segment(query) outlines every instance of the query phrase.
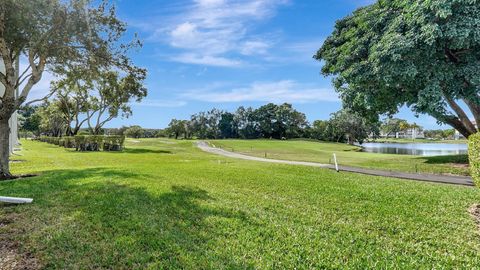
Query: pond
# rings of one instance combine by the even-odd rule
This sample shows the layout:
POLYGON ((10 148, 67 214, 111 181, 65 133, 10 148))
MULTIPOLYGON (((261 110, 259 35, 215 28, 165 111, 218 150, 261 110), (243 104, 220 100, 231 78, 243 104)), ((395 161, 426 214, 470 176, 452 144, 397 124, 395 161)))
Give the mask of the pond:
POLYGON ((394 154, 408 155, 431 156, 451 155, 466 154, 468 153, 468 148, 467 144, 463 144, 459 143, 457 144, 443 143, 365 143, 359 146, 363 147, 363 152, 377 153, 394 154))

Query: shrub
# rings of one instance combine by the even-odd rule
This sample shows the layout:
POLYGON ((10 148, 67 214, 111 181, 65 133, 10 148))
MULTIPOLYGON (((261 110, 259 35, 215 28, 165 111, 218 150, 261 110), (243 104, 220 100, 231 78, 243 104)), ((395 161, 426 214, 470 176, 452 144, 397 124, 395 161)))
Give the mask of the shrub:
POLYGON ((103 147, 102 147, 104 151, 122 151, 123 149, 125 138, 125 136, 104 136, 103 141, 103 147))
POLYGON ((99 151, 101 145, 103 141, 103 136, 97 135, 86 136, 84 135, 76 135, 75 138, 76 150, 79 151, 99 151))
POLYGON ((90 151, 99 151, 102 145, 104 136, 102 135, 93 135, 91 136, 87 136, 87 140, 91 149, 90 151))
POLYGON ((469 158, 471 170, 471 174, 474 181, 477 186, 479 186, 480 184, 480 133, 476 133, 478 134, 471 135, 469 138, 469 147, 468 145, 469 153, 469 158))
POLYGON ((77 152, 78 151, 86 151, 86 136, 84 135, 77 135, 73 137, 75 138, 74 139, 77 152))
POLYGON ((122 151, 124 146, 125 136, 115 136, 93 135, 77 135, 73 137, 54 137, 42 136, 38 138, 39 141, 57 145, 67 148, 74 148, 78 151, 99 151, 102 149, 105 151, 122 151))
POLYGON ((76 146, 75 142, 74 137, 64 137, 64 142, 63 146, 66 148, 76 148, 76 146))

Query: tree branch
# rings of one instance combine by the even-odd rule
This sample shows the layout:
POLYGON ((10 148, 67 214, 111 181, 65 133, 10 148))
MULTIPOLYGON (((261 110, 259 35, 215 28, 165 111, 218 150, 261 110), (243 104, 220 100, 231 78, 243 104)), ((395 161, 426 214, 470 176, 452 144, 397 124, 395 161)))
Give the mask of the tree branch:
MULTIPOLYGON (((7 79, 6 75, 0 72, 0 84, 1 82, 4 86, 6 90, 7 84, 7 79)), ((5 93, 4 94, 5 96, 5 93)))
POLYGON ((470 133, 469 135, 476 133, 477 130, 461 107, 457 104, 453 98, 448 95, 445 91, 442 91, 444 97, 447 102, 452 109, 457 115, 460 121, 468 132, 470 133))
POLYGON ((32 69, 32 75, 23 89, 18 99, 20 104, 18 104, 19 107, 27 97, 32 87, 41 80, 42 76, 46 63, 46 58, 40 54, 39 58, 39 62, 38 66, 34 61, 35 57, 35 52, 31 51, 30 50, 29 56, 29 60, 30 66, 32 69))
POLYGON ((98 129, 102 128, 103 126, 104 125, 108 122, 112 120, 114 118, 113 116, 109 116, 106 120, 102 121, 99 125, 98 123, 98 129))
MULTIPOLYGON (((22 73, 22 74, 19 75, 17 79, 16 87, 18 87, 24 82, 25 78, 22 77, 26 75, 25 74, 30 70, 30 65, 29 67, 25 69, 22 73)), ((26 78, 30 77, 32 74, 30 73, 26 78)))
POLYGON ((25 106, 28 106, 34 103, 48 100, 56 91, 57 90, 54 90, 49 93, 49 94, 44 97, 39 99, 35 99, 26 103, 25 106))
POLYGON ((477 131, 480 131, 480 106, 474 102, 473 102, 468 99, 464 98, 464 102, 466 103, 473 115, 477 126, 477 131))

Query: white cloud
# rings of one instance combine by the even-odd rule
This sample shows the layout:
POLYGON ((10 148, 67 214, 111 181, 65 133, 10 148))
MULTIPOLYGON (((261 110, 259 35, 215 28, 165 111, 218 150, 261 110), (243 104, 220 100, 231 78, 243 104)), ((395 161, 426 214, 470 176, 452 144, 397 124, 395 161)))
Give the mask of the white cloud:
POLYGON ((292 52, 297 53, 303 55, 313 56, 319 49, 323 44, 325 39, 315 39, 313 40, 295 42, 285 46, 286 49, 292 52))
POLYGON ((222 4, 224 4, 225 1, 223 0, 196 0, 195 2, 201 6, 208 6, 206 7, 214 6, 218 6, 222 4))
POLYGON ((322 45, 324 43, 324 39, 317 39, 298 41, 291 41, 280 46, 275 51, 282 52, 275 55, 269 55, 266 59, 273 63, 286 65, 299 64, 319 65, 318 61, 313 59, 313 57, 322 45))
POLYGON ((223 91, 216 86, 201 90, 195 90, 189 91, 183 94, 182 97, 200 101, 220 103, 229 102, 272 102, 279 103, 283 102, 296 103, 307 103, 323 101, 335 102, 339 100, 337 94, 331 89, 327 89, 312 87, 308 85, 300 84, 291 80, 281 80, 283 81, 271 82, 257 82, 245 87, 235 88, 227 91, 223 90, 223 91))
POLYGON ((171 60, 186 63, 218 66, 239 67, 239 60, 231 59, 231 54, 253 55, 265 53, 272 44, 259 38, 254 39, 250 38, 251 29, 255 21, 267 19, 273 15, 279 6, 285 4, 288 0, 195 0, 192 6, 169 21, 167 27, 162 26, 155 30, 150 39, 165 42, 172 47, 181 50, 178 56, 173 56, 171 60), (196 57, 185 57, 185 55, 194 56, 196 57), (209 61, 213 59, 222 61, 209 61))
POLYGON ((266 54, 268 49, 272 46, 270 44, 264 41, 247 41, 243 43, 243 46, 241 46, 240 51, 243 55, 245 55, 266 54))
POLYGON ((238 67, 243 65, 242 61, 222 57, 205 55, 195 54, 190 53, 188 54, 183 54, 175 56, 169 59, 177 62, 184 63, 197 64, 213 66, 224 67, 238 67))
POLYGON ((147 99, 145 100, 144 100, 140 103, 130 103, 131 106, 139 106, 148 107, 167 108, 172 108, 181 107, 185 106, 188 103, 184 101, 168 100, 161 100, 147 99))

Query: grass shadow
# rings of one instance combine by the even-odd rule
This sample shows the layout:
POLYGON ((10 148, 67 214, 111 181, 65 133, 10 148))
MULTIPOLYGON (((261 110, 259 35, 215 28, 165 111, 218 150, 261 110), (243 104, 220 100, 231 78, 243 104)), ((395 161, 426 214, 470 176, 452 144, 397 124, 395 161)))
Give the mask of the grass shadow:
POLYGON ((151 153, 156 154, 171 154, 174 152, 167 150, 157 150, 141 148, 125 148, 121 151, 95 151, 97 152, 89 151, 77 151, 73 148, 62 148, 66 151, 71 153, 75 153, 86 154, 100 152, 104 153, 119 154, 123 153, 134 154, 147 154, 151 153))
POLYGON ((146 154, 150 153, 159 154, 171 154, 174 152, 167 150, 156 150, 141 148, 125 148, 123 151, 123 152, 133 154, 146 154))
POLYGON ((450 163, 459 164, 469 164, 468 156, 467 154, 464 154, 460 155, 455 155, 437 156, 433 156, 421 157, 417 158, 420 159, 425 160, 425 163, 430 164, 452 164, 450 163))
POLYGON ((14 182, 0 190, 27 190, 35 199, 35 203, 29 208, 19 208, 22 218, 16 222, 12 231, 13 237, 29 237, 14 234, 19 228, 35 235, 35 248, 45 263, 44 268, 60 269, 70 266, 81 269, 103 268, 124 269, 142 268, 163 269, 211 269, 220 268, 237 269, 253 268, 250 264, 234 259, 236 254, 231 254, 226 250, 218 250, 218 243, 225 235, 224 227, 232 222, 251 226, 251 222, 245 213, 215 204, 215 199, 206 190, 193 186, 175 185, 158 190, 148 188, 140 184, 142 177, 152 177, 140 173, 102 168, 80 170, 66 170, 45 172, 36 182, 14 182), (130 179, 135 182, 131 184, 130 179))

